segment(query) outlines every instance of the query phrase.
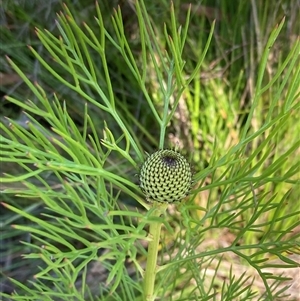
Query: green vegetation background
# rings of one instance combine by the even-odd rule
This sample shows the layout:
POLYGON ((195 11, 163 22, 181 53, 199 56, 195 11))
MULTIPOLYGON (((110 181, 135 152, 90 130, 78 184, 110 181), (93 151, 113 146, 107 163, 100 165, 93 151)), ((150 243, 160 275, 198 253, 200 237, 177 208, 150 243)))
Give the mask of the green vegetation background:
MULTIPOLYGON (((119 4, 125 36, 143 79, 144 91, 131 68, 112 41, 106 44, 106 59, 111 85, 106 81, 104 64, 96 50, 89 48, 89 56, 94 64, 99 86, 105 95, 113 95, 115 110, 133 139, 130 143, 112 112, 101 108, 99 92, 83 80, 80 87, 100 106, 88 102, 82 95, 51 74, 36 57, 41 56, 66 83, 73 83, 74 77, 57 62, 37 37, 37 30, 47 29, 56 37, 62 34, 56 20, 70 9, 76 23, 81 27, 85 23, 100 37, 94 1, 52 1, 3 1, 1 8, 0 58, 1 86, 1 177, 2 205, 1 212, 1 292, 9 294, 16 289, 21 296, 11 300, 39 300, 39 294, 26 298, 28 288, 36 288, 36 292, 51 291, 46 300, 63 300, 59 293, 72 300, 132 300, 140 298, 141 271, 146 260, 145 231, 151 219, 144 208, 136 174, 146 152, 150 153, 162 146, 176 148, 189 158, 195 172, 194 192, 186 203, 179 207, 170 206, 163 227, 160 263, 166 263, 166 268, 158 276, 157 290, 164 300, 195 300, 196 296, 202 296, 202 300, 297 300, 296 278, 299 249, 299 71, 299 39, 300 25, 296 15, 300 8, 297 0, 263 1, 174 1, 175 27, 169 1, 144 1, 153 29, 156 43, 146 57, 141 43, 140 24, 136 16, 135 1, 99 1, 104 26, 114 40, 118 38, 113 20, 117 20, 119 4), (41 112, 47 107, 28 86, 9 60, 13 61, 31 83, 39 83, 54 112, 65 121, 64 129, 76 137, 93 135, 95 144, 89 144, 91 153, 102 162, 105 170, 124 179, 124 189, 111 179, 102 185, 108 196, 101 216, 86 205, 88 222, 96 226, 100 220, 106 223, 106 213, 116 211, 110 222, 123 227, 108 232, 73 225, 74 237, 67 240, 79 254, 73 255, 75 268, 65 272, 54 270, 60 265, 50 255, 62 251, 66 257, 69 246, 47 241, 47 234, 58 228, 37 232, 45 226, 41 221, 63 228, 64 222, 60 213, 54 211, 55 204, 39 196, 40 179, 36 176, 26 180, 25 174, 43 168, 43 162, 31 170, 26 169, 26 162, 16 153, 24 150, 6 142, 7 136, 16 142, 27 131, 38 136, 24 111, 31 112, 31 121, 47 140, 55 139, 57 154, 69 161, 77 150, 69 151, 63 147, 63 135, 57 131, 52 132, 54 127, 41 112), (133 234, 125 226, 136 226, 135 248, 129 245, 133 240, 126 241, 126 250, 118 248, 114 252, 124 252, 124 258, 119 263, 114 254, 111 258, 105 246, 92 255, 80 254, 86 244, 97 241, 97 235, 105 241, 120 234, 133 234), (191 2, 190 21, 184 45, 174 64, 174 53, 179 53, 174 27, 182 34, 191 2), (176 108, 169 122, 163 126, 158 122, 154 112, 164 117, 172 108, 176 108), (60 286, 50 277, 71 278, 72 274, 79 276, 60 286), (215 29, 205 59, 203 53, 213 25, 215 29), (42 274, 41 283, 33 277, 40 271, 39 266, 45 271, 49 266, 49 274, 42 274), (47 260, 41 248, 49 243, 51 247, 47 260), (26 103, 28 99, 37 107, 32 112, 26 103), (200 70, 196 69, 200 57, 204 57, 200 70), (94 264, 98 255, 103 265, 94 264), (97 138, 104 139, 102 147, 98 145, 97 138), (21 254, 39 254, 29 256, 25 261, 21 254), (74 289, 67 289, 69 283, 74 283, 74 289), (114 141, 124 152, 114 148, 114 141), (59 265, 51 270, 52 261, 59 265), (289 267, 291 272, 282 274, 289 267), (120 264, 119 268, 114 268, 116 262, 120 264), (167 98, 170 106, 165 107, 167 98), (173 40, 176 50, 172 50, 173 40), (123 210, 127 217, 119 213, 123 210), (91 122, 87 121, 87 112, 91 122)), ((94 172, 80 169, 77 174, 69 170, 62 176, 46 170, 41 177, 59 198, 66 190, 63 177, 67 174, 72 184, 83 181, 82 174, 90 172, 85 189, 74 192, 71 184, 67 193, 79 198, 67 206, 75 213, 81 213, 80 197, 94 199, 99 183, 94 172)), ((75 66, 74 72, 80 74, 80 66, 75 66)), ((85 159, 78 157, 81 164, 85 159)))

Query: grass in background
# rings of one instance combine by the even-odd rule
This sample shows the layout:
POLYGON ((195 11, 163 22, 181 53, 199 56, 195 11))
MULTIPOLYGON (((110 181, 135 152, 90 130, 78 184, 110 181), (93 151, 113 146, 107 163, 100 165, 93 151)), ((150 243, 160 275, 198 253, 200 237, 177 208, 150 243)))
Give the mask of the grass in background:
MULTIPOLYGON (((58 298, 92 299, 109 300, 138 300, 141 295, 141 270, 146 256, 144 241, 151 214, 142 210, 143 203, 134 175, 142 161, 143 152, 178 144, 184 153, 190 157, 195 171, 195 188, 190 200, 175 209, 170 205, 163 232, 161 262, 156 289, 163 300, 195 300, 199 296, 205 300, 295 300, 297 291, 292 287, 284 292, 283 287, 292 283, 279 276, 286 268, 296 268, 299 249, 299 136, 299 61, 299 39, 297 42, 296 2, 282 1, 272 6, 246 1, 217 5, 207 2, 192 4, 189 25, 185 25, 189 6, 182 1, 174 1, 174 19, 170 18, 170 6, 168 1, 146 3, 154 32, 149 41, 140 32, 133 3, 129 1, 122 6, 122 16, 109 5, 100 4, 104 26, 112 37, 106 41, 106 61, 111 78, 105 77, 105 65, 94 48, 90 48, 83 65, 73 64, 74 70, 67 72, 48 52, 34 34, 35 25, 43 38, 43 27, 58 37, 60 27, 52 21, 58 18, 53 12, 64 9, 54 0, 51 5, 21 6, 11 2, 4 3, 5 27, 2 34, 2 52, 10 57, 32 83, 38 81, 43 89, 33 95, 34 87, 30 90, 4 60, 1 71, 8 83, 3 86, 3 93, 12 96, 2 103, 3 116, 12 117, 13 128, 3 117, 2 124, 2 171, 20 178, 2 180, 3 201, 7 204, 2 213, 2 234, 3 292, 17 290, 21 296, 13 300, 27 300, 31 290, 38 300, 40 291, 49 296, 47 300, 58 298), (115 31, 123 26, 134 60, 128 55, 126 45, 119 55, 118 46, 125 40, 122 32, 115 31), (82 79, 82 66, 93 66, 95 81, 82 79), (67 86, 75 81, 80 80, 80 90, 85 92, 90 105, 85 105, 84 94, 67 86), (216 19, 213 36, 204 59, 204 52, 213 20, 216 19), (48 73, 36 58, 38 55, 50 65, 53 71, 48 73), (33 283, 23 286, 16 281, 8 281, 7 276, 20 281, 31 279, 33 283), (141 76, 138 80, 130 68, 134 61, 141 76), (100 90, 112 106, 108 114, 100 90), (40 280, 31 278, 37 271, 36 266, 41 264, 40 280), (173 107, 175 114, 159 123, 159 116, 167 117, 173 107), (24 109, 33 116, 29 124, 27 116, 20 113, 24 109), (25 253, 30 260, 14 260, 25 253), (29 43, 37 51, 36 55, 26 48, 29 43), (55 79, 53 72, 59 74, 66 82, 55 79), (38 158, 39 165, 29 169, 27 163, 36 163, 38 158), (25 183, 28 172, 35 176, 25 183), (117 126, 118 115, 124 127, 117 126), (31 105, 24 103, 25 98, 33 101, 31 105), (15 143, 5 143, 9 136, 15 143), (116 238, 116 246, 108 241, 116 238), (19 139, 23 140, 24 147, 19 146, 19 139), (35 148, 43 152, 31 152, 35 148), (111 22, 111 13, 116 23, 111 22), (44 164, 50 160, 53 165, 44 164)), ((66 3, 80 28, 83 20, 98 35, 94 3, 66 3)), ((67 21, 61 13, 61 23, 67 21)))

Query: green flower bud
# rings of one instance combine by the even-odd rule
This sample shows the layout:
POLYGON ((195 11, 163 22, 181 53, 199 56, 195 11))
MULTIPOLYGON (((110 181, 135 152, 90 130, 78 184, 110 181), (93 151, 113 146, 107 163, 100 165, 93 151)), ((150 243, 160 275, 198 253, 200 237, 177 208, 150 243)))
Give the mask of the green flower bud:
POLYGON ((159 150, 149 156, 142 165, 139 176, 140 186, 148 201, 168 202, 170 203, 179 201, 188 195, 192 182, 192 173, 190 165, 184 156, 173 150, 166 149, 164 150, 159 150))

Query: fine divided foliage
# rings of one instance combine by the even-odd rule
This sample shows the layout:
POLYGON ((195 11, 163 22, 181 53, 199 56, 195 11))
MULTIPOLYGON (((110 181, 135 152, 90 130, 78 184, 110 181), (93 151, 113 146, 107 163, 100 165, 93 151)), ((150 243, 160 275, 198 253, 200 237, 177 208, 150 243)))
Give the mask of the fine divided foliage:
POLYGON ((253 1, 238 1, 234 12, 230 3, 216 8, 205 3, 188 5, 182 1, 149 1, 135 0, 119 6, 109 1, 100 1, 87 6, 81 1, 51 2, 57 13, 49 26, 50 12, 41 4, 37 13, 45 16, 47 23, 34 17, 34 8, 28 4, 21 9, 13 2, 4 2, 6 26, 1 34, 5 41, 1 50, 6 56, 2 71, 4 98, 0 116, 1 184, 1 299, 6 300, 105 300, 109 301, 144 300, 220 300, 224 301, 241 300, 296 300, 300 250, 300 223, 299 218, 300 150, 300 39, 293 34, 298 31, 291 4, 281 0, 276 8, 253 1), (26 42, 12 30, 9 24, 19 25, 21 21, 32 36, 26 42))

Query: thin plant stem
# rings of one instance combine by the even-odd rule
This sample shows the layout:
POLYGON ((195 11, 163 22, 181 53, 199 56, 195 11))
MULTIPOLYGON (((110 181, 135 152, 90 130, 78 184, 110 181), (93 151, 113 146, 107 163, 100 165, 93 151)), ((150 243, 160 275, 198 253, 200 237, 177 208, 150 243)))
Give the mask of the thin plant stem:
MULTIPOLYGON (((149 242, 148 249, 148 253, 146 267, 144 277, 144 301, 151 301, 155 300, 154 290, 155 286, 155 282, 157 270, 157 259, 160 235, 162 223, 159 221, 154 221, 150 223, 149 236, 152 240, 149 242)), ((154 210, 152 213, 151 217, 160 217, 165 211, 168 205, 164 204, 160 204, 156 202, 153 205, 154 210)))

